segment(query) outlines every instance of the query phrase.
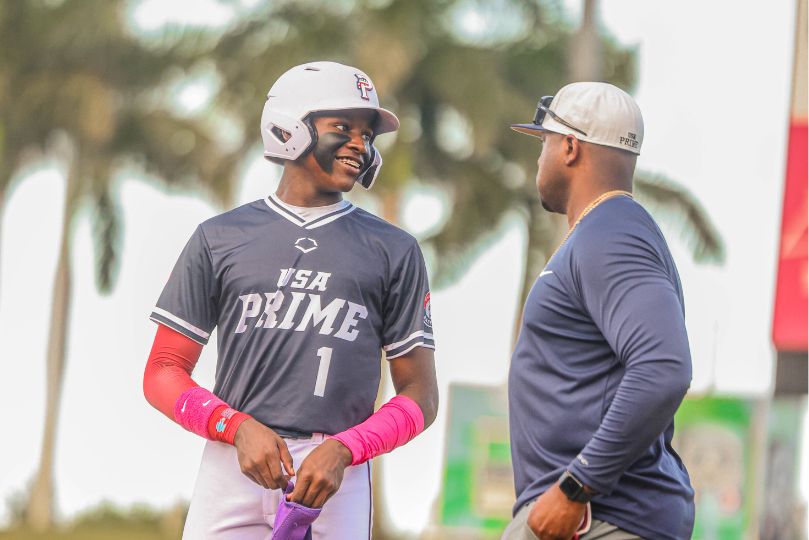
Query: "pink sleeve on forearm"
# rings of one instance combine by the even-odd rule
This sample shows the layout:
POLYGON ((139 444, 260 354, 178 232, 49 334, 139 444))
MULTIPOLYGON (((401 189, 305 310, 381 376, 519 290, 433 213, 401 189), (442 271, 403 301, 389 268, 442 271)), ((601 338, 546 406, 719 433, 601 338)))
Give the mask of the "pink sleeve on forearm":
POLYGON ((415 401, 405 395, 397 395, 385 404, 365 421, 360 424, 333 436, 350 450, 352 455, 352 465, 361 464, 381 454, 389 452, 407 443, 424 430, 424 418, 421 409, 415 401))
POLYGON ((182 427, 207 439, 212 439, 209 434, 209 420, 216 409, 220 407, 227 407, 227 404, 205 388, 196 386, 187 390, 177 399, 174 409, 174 418, 182 427))
POLYGON ((159 324, 144 374, 143 385, 144 395, 150 404, 186 429, 207 439, 225 442, 233 444, 237 427, 250 416, 233 409, 211 392, 197 385, 190 376, 201 353, 202 345, 187 337, 163 325, 159 324))

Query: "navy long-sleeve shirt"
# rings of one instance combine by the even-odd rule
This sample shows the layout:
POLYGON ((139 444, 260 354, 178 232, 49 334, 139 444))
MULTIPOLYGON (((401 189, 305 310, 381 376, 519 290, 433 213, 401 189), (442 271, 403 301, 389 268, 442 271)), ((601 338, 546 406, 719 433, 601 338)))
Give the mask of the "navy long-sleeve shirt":
POLYGON ((509 402, 512 451, 517 497, 515 512, 554 484, 565 469, 600 493, 592 500, 593 516, 648 539, 690 539, 694 517, 693 492, 685 467, 671 445, 674 428, 673 417, 691 382, 691 360, 684 318, 684 302, 678 274, 664 237, 650 215, 630 197, 618 196, 600 204, 584 218, 541 273, 526 300, 521 329, 509 372, 509 402))

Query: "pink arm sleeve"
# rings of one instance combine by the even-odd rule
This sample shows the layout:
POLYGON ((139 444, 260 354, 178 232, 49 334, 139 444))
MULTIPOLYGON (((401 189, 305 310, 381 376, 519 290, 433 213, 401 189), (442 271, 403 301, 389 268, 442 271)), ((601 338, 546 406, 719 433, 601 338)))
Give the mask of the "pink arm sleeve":
POLYGON ((209 391, 197 385, 190 376, 201 354, 202 346, 193 340, 159 323, 153 345, 144 373, 143 386, 144 395, 150 404, 186 429, 207 439, 232 443, 238 426, 249 416, 228 407, 226 403, 209 391))
POLYGON ((331 437, 343 443, 352 453, 352 465, 361 464, 381 454, 389 452, 398 447, 404 445, 424 430, 424 418, 421 409, 415 401, 405 395, 397 395, 389 401, 362 423, 331 437))

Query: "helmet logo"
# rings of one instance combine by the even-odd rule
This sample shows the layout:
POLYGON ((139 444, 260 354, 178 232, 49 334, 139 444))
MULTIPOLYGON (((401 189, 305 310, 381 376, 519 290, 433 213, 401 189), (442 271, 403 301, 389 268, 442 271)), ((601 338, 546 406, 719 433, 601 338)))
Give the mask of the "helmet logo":
POLYGON ((373 90, 373 87, 368 79, 364 76, 358 74, 354 74, 357 80, 356 84, 357 88, 360 92, 360 97, 365 100, 370 100, 368 92, 373 90))

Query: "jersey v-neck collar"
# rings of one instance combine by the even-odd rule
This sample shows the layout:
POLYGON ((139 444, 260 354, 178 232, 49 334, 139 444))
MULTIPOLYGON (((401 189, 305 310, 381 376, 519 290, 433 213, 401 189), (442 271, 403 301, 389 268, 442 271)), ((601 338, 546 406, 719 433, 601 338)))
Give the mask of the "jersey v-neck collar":
POLYGON ((354 211, 357 208, 351 203, 344 200, 334 205, 335 209, 324 214, 315 216, 307 220, 285 206, 275 194, 271 194, 264 199, 268 207, 289 221, 305 229, 314 229, 332 222, 354 211))

